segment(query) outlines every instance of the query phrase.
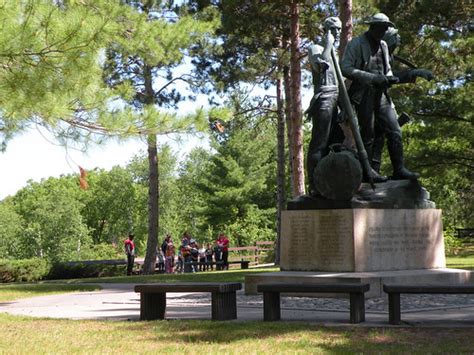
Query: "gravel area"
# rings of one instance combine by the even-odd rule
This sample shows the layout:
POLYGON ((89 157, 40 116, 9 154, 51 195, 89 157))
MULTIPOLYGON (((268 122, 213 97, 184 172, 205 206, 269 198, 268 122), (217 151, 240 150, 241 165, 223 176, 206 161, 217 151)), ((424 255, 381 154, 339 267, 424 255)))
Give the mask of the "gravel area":
MULTIPOLYGON (((401 294, 401 309, 404 311, 420 311, 436 309, 465 307, 474 306, 474 295, 466 294, 421 294, 419 295, 401 294)), ((282 309, 306 309, 332 311, 345 311, 349 310, 349 300, 345 298, 324 298, 302 297, 281 297, 281 305, 282 309)), ((367 299, 365 304, 366 312, 379 313, 388 313, 388 297, 367 299)), ((239 307, 263 307, 263 300, 261 295, 246 295, 242 292, 237 292, 237 302, 239 307)), ((189 294, 184 296, 179 296, 182 302, 198 304, 210 304, 211 301, 210 294, 189 294)), ((174 297, 170 293, 169 297, 174 297)))

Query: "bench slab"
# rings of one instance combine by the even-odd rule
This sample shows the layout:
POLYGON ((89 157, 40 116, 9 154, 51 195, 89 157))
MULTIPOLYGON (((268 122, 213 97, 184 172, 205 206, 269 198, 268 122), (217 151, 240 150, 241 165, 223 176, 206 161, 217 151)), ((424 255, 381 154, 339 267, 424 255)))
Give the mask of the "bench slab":
POLYGON ((394 284, 383 284, 383 290, 388 294, 389 308, 389 323, 392 324, 397 325, 401 323, 401 308, 400 295, 402 294, 474 294, 474 285, 470 284, 418 284, 414 285, 394 284))
POLYGON ((277 283, 263 284, 257 286, 257 292, 263 292, 264 304, 264 320, 269 322, 281 319, 280 298, 280 293, 284 292, 289 293, 293 292, 300 293, 306 292, 311 293, 348 293, 350 296, 350 323, 359 323, 365 321, 365 298, 364 293, 370 289, 370 284, 356 284, 352 283, 338 284, 299 284, 277 283))
POLYGON ((305 292, 312 293, 310 292, 321 293, 325 292, 330 293, 332 292, 337 293, 365 292, 367 292, 370 288, 369 284, 344 283, 332 284, 304 284, 274 283, 269 284, 261 284, 257 286, 258 292, 266 292, 270 291, 279 292, 305 292))
POLYGON ((428 284, 406 285, 400 284, 384 284, 383 287, 384 292, 389 293, 407 293, 418 294, 422 293, 443 294, 469 294, 474 293, 474 285, 458 284, 442 284, 444 285, 428 284))

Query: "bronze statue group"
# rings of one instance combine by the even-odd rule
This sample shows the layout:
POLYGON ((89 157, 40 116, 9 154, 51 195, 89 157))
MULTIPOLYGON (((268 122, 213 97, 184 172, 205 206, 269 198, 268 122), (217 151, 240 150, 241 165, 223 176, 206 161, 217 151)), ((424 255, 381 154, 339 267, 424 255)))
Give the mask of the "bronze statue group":
POLYGON ((361 140, 360 146, 357 147, 359 158, 364 157, 367 163, 363 168, 363 182, 382 183, 388 180, 417 180, 420 174, 411 171, 405 166, 402 136, 400 126, 407 121, 408 116, 404 112, 399 118, 389 93, 390 87, 395 84, 415 82, 418 76, 430 81, 434 78, 430 71, 413 67, 399 72, 392 70, 394 59, 394 51, 400 43, 398 32, 394 25, 384 13, 377 13, 364 22, 369 26, 367 31, 349 42, 340 61, 336 54, 335 47, 339 40, 341 29, 341 21, 336 17, 329 17, 323 22, 324 34, 320 43, 310 46, 308 56, 313 75, 314 95, 306 112, 312 121, 312 133, 307 155, 307 170, 309 178, 309 193, 313 196, 320 195, 314 172, 318 165, 328 154, 334 145, 342 145, 343 141, 346 148, 353 149, 355 137, 347 137, 347 121, 352 112, 356 111, 356 130, 351 132, 361 140), (386 143, 393 171, 390 177, 381 175, 380 171, 382 152, 386 143), (343 76, 351 81, 347 94, 343 76), (343 95, 348 95, 350 102, 344 105, 343 95))

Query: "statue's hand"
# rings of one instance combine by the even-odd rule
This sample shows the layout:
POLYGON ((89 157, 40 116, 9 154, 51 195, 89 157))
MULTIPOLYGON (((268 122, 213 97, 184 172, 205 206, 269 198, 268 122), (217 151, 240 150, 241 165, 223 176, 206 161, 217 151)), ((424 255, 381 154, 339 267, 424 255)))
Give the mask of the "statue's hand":
POLYGON ((424 69, 415 69, 411 71, 410 74, 413 78, 420 77, 421 77, 429 81, 433 80, 434 78, 434 76, 432 72, 428 70, 424 69))
POLYGON ((324 71, 328 69, 330 65, 328 61, 321 59, 318 62, 318 63, 322 71, 324 71))
POLYGON ((385 88, 389 86, 389 78, 388 80, 387 76, 380 74, 375 74, 372 80, 371 84, 377 87, 385 88))
POLYGON ((332 34, 330 30, 329 29, 326 33, 325 38, 326 36, 326 43, 331 47, 333 46, 335 42, 335 38, 333 34, 332 34))

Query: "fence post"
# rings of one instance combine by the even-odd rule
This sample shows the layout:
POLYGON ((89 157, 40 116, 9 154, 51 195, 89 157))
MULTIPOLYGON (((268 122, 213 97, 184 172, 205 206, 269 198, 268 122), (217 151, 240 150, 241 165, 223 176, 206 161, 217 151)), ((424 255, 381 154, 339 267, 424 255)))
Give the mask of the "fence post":
POLYGON ((255 250, 255 261, 258 266, 259 263, 259 255, 258 246, 257 242, 254 242, 255 250))

